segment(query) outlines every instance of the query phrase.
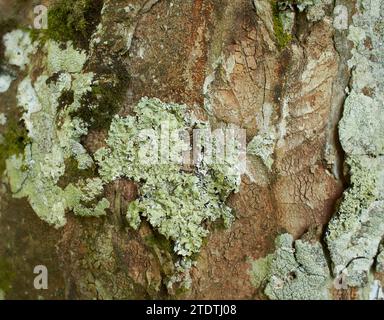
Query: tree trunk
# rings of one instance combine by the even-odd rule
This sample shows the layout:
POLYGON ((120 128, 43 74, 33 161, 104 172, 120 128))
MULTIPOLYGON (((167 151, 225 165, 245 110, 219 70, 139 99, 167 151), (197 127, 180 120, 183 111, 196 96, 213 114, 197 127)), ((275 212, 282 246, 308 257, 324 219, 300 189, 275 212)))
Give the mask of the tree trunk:
MULTIPOLYGON (((318 298, 311 290, 327 292, 319 298, 342 299, 378 298, 369 293, 371 286, 381 290, 384 264, 380 257, 380 241, 384 235, 384 217, 370 211, 375 205, 382 209, 383 190, 382 171, 383 127, 369 120, 364 126, 359 121, 369 117, 361 113, 349 118, 365 100, 381 102, 383 81, 369 67, 360 65, 368 47, 371 52, 370 63, 376 63, 383 72, 383 57, 368 31, 363 36, 355 30, 367 30, 369 24, 377 29, 377 37, 384 37, 383 27, 380 19, 384 6, 372 0, 369 5, 372 12, 366 14, 368 0, 305 1, 233 0, 135 0, 73 1, 42 1, 48 9, 48 29, 33 29, 35 1, 0 1, 0 37, 19 28, 40 44, 24 68, 12 63, 5 39, 0 47, 0 80, 6 82, 5 75, 12 78, 9 88, 0 94, 0 127, 2 152, 0 168, 3 172, 0 196, 0 297, 11 299, 240 299, 318 298), (20 83, 28 76, 37 93, 37 78, 46 73, 51 81, 63 74, 62 70, 50 75, 43 61, 47 55, 43 46, 51 41, 69 47, 68 39, 79 53, 82 49, 87 58, 80 74, 93 73, 92 91, 83 95, 76 116, 90 120, 86 132, 78 142, 94 160, 91 177, 102 174, 95 156, 100 148, 111 147, 107 141, 114 116, 135 117, 135 107, 143 97, 156 98, 167 104, 184 104, 199 119, 218 129, 222 124, 233 124, 246 131, 247 159, 239 190, 221 200, 234 212, 235 220, 225 228, 220 218, 215 221, 204 220, 203 225, 209 232, 200 249, 192 258, 193 266, 179 272, 177 265, 181 258, 174 249, 175 239, 162 232, 143 211, 138 229, 132 228, 126 216, 132 202, 142 200, 144 190, 140 181, 124 176, 104 182, 102 195, 110 204, 103 217, 78 217, 72 208, 66 208, 65 223, 57 228, 38 216, 32 196, 17 197, 12 187, 9 159, 18 152, 26 157, 26 148, 34 142, 20 103, 20 83), (332 239, 333 226, 339 227, 338 217, 344 217, 343 204, 354 196, 354 209, 349 206, 345 213, 357 221, 368 210, 368 222, 345 230, 359 255, 365 240, 376 254, 363 253, 369 266, 361 269, 366 278, 357 280, 349 266, 357 257, 357 253, 348 258, 338 257, 342 243, 332 239), (352 158, 374 175, 375 191, 364 191, 358 169, 348 161, 352 158), (48 289, 39 291, 34 286, 34 268, 39 265, 46 266, 49 274, 48 289), (311 268, 325 262, 319 275, 322 284, 301 290, 302 282, 320 283, 311 277, 311 268), (340 287, 333 284, 346 269, 354 282, 340 287), (285 248, 277 239, 289 233, 292 256, 283 255, 285 248), (299 257, 302 244, 312 246, 309 262, 299 257), (347 28, 336 25, 343 11, 334 10, 336 6, 347 11, 347 28), (353 92, 363 101, 348 104, 353 92), (373 20, 358 20, 360 11, 373 20), (315 248, 320 248, 320 264, 315 248), (355 40, 366 45, 362 50, 355 40), (359 60, 353 67, 350 58, 359 60), (348 121, 360 124, 353 128, 348 121), (95 110, 86 106, 97 104, 95 110)), ((66 158, 64 171, 57 184, 61 189, 86 174, 72 169, 66 158)), ((61 95, 56 110, 63 110, 77 98, 61 95)), ((376 111, 377 119, 382 119, 382 104, 376 111)))

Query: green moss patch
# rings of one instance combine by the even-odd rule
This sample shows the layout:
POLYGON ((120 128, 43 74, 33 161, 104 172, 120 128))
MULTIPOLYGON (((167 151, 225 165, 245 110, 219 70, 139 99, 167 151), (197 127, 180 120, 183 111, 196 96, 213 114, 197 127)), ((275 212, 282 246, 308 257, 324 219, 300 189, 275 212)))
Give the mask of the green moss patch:
POLYGON ((6 292, 10 289, 12 281, 14 277, 14 273, 11 270, 11 266, 6 260, 2 259, 0 259, 0 290, 2 290, 5 292, 6 292))
POLYGON ((102 0, 60 0, 54 2, 53 5, 48 8, 48 28, 40 30, 32 29, 31 34, 32 38, 35 39, 41 36, 41 40, 51 39, 64 42, 71 40, 78 46, 86 49, 88 46, 89 39, 100 19, 100 13, 102 8, 103 2, 102 0))
POLYGON ((5 169, 5 160, 12 155, 18 154, 22 154, 26 145, 30 142, 28 137, 28 133, 22 121, 16 122, 15 120, 9 119, 6 125, 5 133, 4 131, 3 136, 3 143, 0 144, 0 175, 5 169))
POLYGON ((113 117, 120 109, 126 96, 125 94, 129 79, 129 75, 126 69, 119 61, 115 61, 115 64, 107 69, 105 67, 101 66, 96 67, 95 74, 103 77, 112 79, 111 81, 100 83, 92 86, 92 91, 85 94, 81 101, 81 108, 73 114, 80 118, 89 125, 89 129, 109 129, 113 117), (89 108, 90 104, 96 106, 95 108, 89 108))
POLYGON ((292 35, 284 31, 283 23, 282 20, 278 6, 278 1, 275 0, 271 2, 273 14, 273 24, 276 41, 280 49, 284 49, 291 41, 292 39, 292 35))

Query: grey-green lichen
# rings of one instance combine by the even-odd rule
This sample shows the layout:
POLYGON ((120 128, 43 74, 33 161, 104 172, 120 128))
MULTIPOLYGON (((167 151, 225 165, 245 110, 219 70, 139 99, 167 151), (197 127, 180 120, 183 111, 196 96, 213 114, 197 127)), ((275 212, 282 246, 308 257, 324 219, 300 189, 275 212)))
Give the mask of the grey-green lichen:
MULTIPOLYGON (((37 215, 45 221, 57 227, 63 226, 66 221, 65 216, 66 210, 73 210, 75 214, 86 216, 106 214, 104 210, 110 206, 106 199, 97 199, 104 192, 100 179, 79 179, 77 183, 70 184, 64 189, 58 186, 59 179, 66 173, 65 161, 72 157, 77 160, 79 169, 86 169, 93 165, 92 159, 80 142, 80 138, 87 133, 87 124, 82 120, 71 115, 80 108, 80 99, 86 92, 90 91, 93 77, 93 73, 81 72, 86 59, 86 54, 82 51, 77 51, 69 41, 63 49, 58 43, 48 40, 42 49, 45 57, 43 61, 43 71, 33 82, 29 74, 20 82, 17 95, 18 104, 24 111, 22 118, 28 133, 29 142, 25 148, 23 154, 14 154, 6 160, 6 172, 14 197, 19 198, 26 197, 37 215), (67 91, 73 91, 73 101, 63 106, 59 105, 60 97, 67 91)), ((19 37, 19 33, 23 32, 23 39, 29 39, 29 33, 17 30, 19 31, 4 35, 8 42, 13 43, 13 37, 19 37)), ((21 54, 27 58, 32 49, 27 46, 21 54)), ((35 48, 36 44, 31 44, 31 40, 24 41, 35 48)), ((27 73, 33 70, 31 65, 27 73)))
POLYGON ((256 155, 261 159, 268 169, 271 169, 274 161, 272 156, 274 152, 275 148, 276 140, 275 136, 273 132, 263 132, 263 133, 256 135, 250 142, 247 147, 247 153, 251 155, 256 155))
POLYGON ((382 80, 384 76, 384 55, 383 51, 384 35, 384 25, 382 21, 384 14, 384 8, 382 3, 359 0, 359 8, 364 8, 363 12, 357 13, 353 18, 353 24, 349 30, 349 39, 356 45, 352 51, 353 55, 348 63, 352 71, 352 89, 347 98, 345 104, 345 109, 343 117, 340 123, 340 137, 343 147, 347 154, 354 155, 361 155, 382 156, 384 153, 384 128, 382 124, 384 120, 384 83, 382 80), (377 7, 373 7, 375 3, 377 7))
POLYGON ((263 115, 262 119, 257 119, 257 122, 259 130, 258 134, 248 143, 247 148, 247 154, 252 155, 258 156, 263 162, 268 169, 271 170, 274 161, 273 156, 277 140, 278 133, 278 128, 272 125, 271 126, 272 106, 266 103, 263 107, 263 115))
POLYGON ((317 242, 310 242, 302 240, 293 241, 292 235, 284 234, 277 237, 275 243, 276 249, 274 253, 251 263, 251 269, 250 274, 252 283, 256 287, 263 287, 266 295, 271 299, 287 300, 304 299, 309 299, 313 300, 320 299, 329 299, 329 292, 330 274, 321 244, 317 242))
POLYGON ((319 21, 324 18, 326 14, 326 9, 334 2, 331 0, 285 0, 287 1, 282 0, 278 0, 278 9, 283 10, 289 9, 293 10, 295 5, 300 13, 301 12, 306 11, 307 19, 313 22, 319 21))
POLYGON ((332 261, 335 266, 340 266, 345 267, 348 272, 347 283, 350 286, 360 287, 367 284, 368 280, 368 276, 375 257, 377 253, 378 247, 384 233, 384 201, 375 201, 366 209, 361 209, 359 216, 354 218, 350 217, 345 221, 347 225, 343 233, 336 229, 341 225, 340 220, 333 220, 329 227, 334 229, 329 234, 327 238, 327 242, 330 252, 332 261))
POLYGON ((364 166, 364 163, 354 158, 349 158, 348 163, 350 166, 351 181, 350 182, 350 188, 344 193, 343 200, 339 208, 337 216, 334 217, 328 226, 328 231, 327 240, 330 242, 340 237, 345 237, 347 233, 352 232, 358 227, 361 226, 360 223, 359 218, 363 210, 368 209, 373 202, 377 199, 376 176, 374 171, 364 166))
POLYGON ((2 73, 2 71, 0 68, 0 93, 2 93, 6 92, 9 88, 13 79, 10 75, 6 73, 2 73))
POLYGON ((347 281, 349 286, 358 287, 366 286, 369 281, 369 275, 377 254, 380 242, 384 235, 384 181, 383 174, 384 160, 383 156, 384 146, 384 128, 382 124, 384 119, 384 84, 382 80, 384 73, 384 55, 383 51, 384 35, 384 26, 382 22, 384 15, 384 4, 379 1, 357 0, 357 12, 353 17, 353 23, 350 27, 348 37, 354 44, 351 58, 348 63, 352 71, 351 89, 345 102, 343 117, 339 124, 339 131, 341 144, 347 155, 347 163, 350 169, 350 188, 345 192, 338 212, 329 224, 326 239, 334 268, 345 268, 348 274, 347 281))
POLYGON ((376 271, 379 272, 384 272, 384 246, 383 243, 380 247, 379 254, 377 255, 376 262, 376 271))
MULTIPOLYGON (((376 260, 376 270, 380 272, 382 256, 379 247, 384 235, 384 160, 383 156, 384 138, 384 128, 382 124, 384 119, 384 84, 382 80, 384 73, 384 54, 382 49, 384 41, 384 26, 382 22, 384 14, 384 4, 378 1, 358 0, 358 10, 349 29, 349 39, 355 44, 349 64, 352 71, 351 89, 345 102, 343 117, 339 124, 340 142, 346 153, 346 165, 349 169, 350 185, 344 194, 337 213, 330 221, 325 238, 332 264, 333 277, 338 278, 341 271, 345 277, 345 285, 361 288, 361 298, 368 297, 373 279, 371 270, 376 260)), ((292 290, 291 282, 297 286, 298 279, 303 279, 303 274, 292 270, 296 269, 298 264, 301 268, 318 257, 324 260, 316 265, 323 266, 323 273, 319 270, 310 274, 323 275, 323 281, 319 280, 317 290, 324 293, 330 287, 325 279, 329 275, 320 243, 316 243, 317 253, 311 253, 306 263, 302 262, 299 253, 304 242, 297 240, 293 249, 291 237, 286 235, 278 238, 276 253, 253 263, 251 275, 255 286, 265 285, 265 293, 272 299, 288 299, 297 298, 296 292, 308 292, 307 288, 292 290), (288 271, 293 272, 294 277, 286 277, 288 271)), ((310 8, 306 5, 317 5, 312 1, 303 1, 308 16, 310 8)), ((306 285, 312 288, 312 279, 306 276, 306 285)), ((312 295, 300 294, 299 299, 312 295)), ((318 16, 323 15, 319 7, 318 16)), ((298 1, 294 4, 300 9, 298 1)))
POLYGON ((17 66, 24 70, 26 66, 30 63, 30 55, 36 52, 36 43, 33 43, 28 33, 21 30, 15 30, 4 35, 3 40, 5 48, 5 58, 8 60, 9 64, 17 66))
MULTIPOLYGON (((88 133, 89 123, 78 116, 79 109, 84 109, 83 96, 92 90, 94 73, 82 71, 87 58, 86 52, 74 48, 71 42, 61 44, 49 39, 39 46, 39 57, 27 68, 25 78, 18 84, 17 103, 23 112, 22 119, 28 134, 28 140, 20 152, 11 153, 6 160, 6 175, 14 197, 19 198, 26 197, 39 218, 57 227, 61 227, 66 223, 65 212, 70 211, 82 216, 103 216, 110 203, 103 197, 105 185, 121 177, 131 179, 140 186, 140 197, 128 206, 127 219, 132 228, 137 229, 143 217, 162 235, 174 243, 174 251, 180 258, 175 265, 175 272, 168 280, 168 287, 181 280, 188 288, 191 279, 188 274, 208 232, 207 223, 221 218, 227 226, 233 221, 234 217, 231 209, 224 204, 229 194, 239 189, 241 172, 237 150, 243 148, 236 142, 236 129, 229 125, 221 125, 225 135, 214 136, 206 141, 211 128, 207 122, 199 121, 187 110, 187 106, 162 102, 157 99, 143 98, 134 108, 135 115, 126 117, 115 116, 110 126, 106 146, 95 153, 96 164, 79 140, 88 133), (65 174, 72 169, 73 161, 77 162, 78 170, 89 170, 99 165, 99 178, 96 174, 65 183, 65 174), (221 138, 225 138, 225 157, 221 159, 222 144, 221 138), (191 136, 196 139, 197 147, 192 153, 191 136), (208 149, 212 146, 215 152, 208 156, 208 149), (195 136, 195 129, 201 130, 195 136), (153 133, 159 140, 153 140, 153 133), (35 70, 41 70, 37 76, 35 70)), ((31 41, 27 32, 20 31, 5 37, 12 43, 12 36, 22 34, 27 43, 34 48, 38 45, 31 41)), ((31 49, 27 46, 22 54, 29 59, 31 49)), ((90 105, 91 112, 96 107, 90 105)))
MULTIPOLYGON (((365 294, 366 300, 384 300, 384 293, 382 285, 380 281, 378 280, 373 279, 370 284, 368 294, 365 294)), ((361 294, 364 295, 364 294, 365 293, 361 294)))
POLYGON ((307 10, 307 18, 309 21, 316 22, 321 20, 326 16, 326 12, 327 8, 328 7, 333 4, 333 0, 298 0, 297 3, 298 8, 300 11, 307 10))
POLYGON ((143 98, 134 108, 135 116, 129 116, 124 118, 117 116, 113 119, 106 142, 108 146, 97 151, 95 157, 100 168, 100 175, 106 183, 122 177, 133 180, 140 185, 140 197, 129 205, 127 215, 128 221, 133 228, 137 228, 140 223, 140 217, 146 218, 154 228, 167 238, 174 241, 174 249, 177 254, 183 257, 190 257, 200 250, 203 238, 208 234, 205 223, 222 217, 227 226, 233 219, 232 210, 223 203, 231 192, 238 190, 240 182, 240 175, 234 170, 235 164, 229 158, 223 163, 205 163, 204 161, 188 166, 183 163, 182 153, 190 152, 190 143, 180 139, 180 132, 188 128, 207 128, 207 123, 198 121, 187 111, 186 106, 169 103, 164 103, 157 99, 143 98))
POLYGON ((0 114, 0 126, 2 126, 6 124, 7 122, 7 118, 5 114, 1 113, 0 114))

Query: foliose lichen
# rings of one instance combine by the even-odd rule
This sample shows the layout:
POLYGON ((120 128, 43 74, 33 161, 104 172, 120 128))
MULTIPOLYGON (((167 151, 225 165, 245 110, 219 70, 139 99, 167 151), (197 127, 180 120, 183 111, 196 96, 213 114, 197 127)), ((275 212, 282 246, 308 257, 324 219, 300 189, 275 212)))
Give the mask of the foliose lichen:
MULTIPOLYGON (((345 191, 337 212, 328 225, 325 239, 330 255, 334 276, 337 280, 340 272, 344 273, 346 285, 360 288, 362 292, 369 291, 373 279, 371 271, 375 261, 377 271, 381 268, 381 255, 379 247, 384 235, 384 174, 382 169, 384 165, 383 151, 384 141, 384 129, 382 125, 384 114, 384 86, 382 81, 384 70, 384 56, 382 48, 384 41, 384 26, 381 21, 384 14, 384 5, 378 2, 359 0, 356 13, 353 18, 353 24, 349 28, 349 39, 355 44, 349 64, 352 74, 351 88, 346 99, 343 116, 339 124, 340 142, 346 153, 346 165, 349 169, 349 188, 345 191)), ((303 274, 293 271, 294 277, 289 279, 287 286, 284 275, 296 268, 297 262, 301 266, 306 266, 300 260, 299 250, 303 243, 298 239, 292 249, 290 236, 278 237, 278 249, 274 254, 253 263, 253 269, 251 273, 255 287, 266 283, 265 292, 270 298, 281 298, 290 299, 298 297, 292 293, 292 281, 296 288, 303 286, 298 279, 303 279, 303 274)), ((310 272, 311 275, 323 275, 324 281, 318 281, 317 292, 324 292, 328 286, 325 280, 328 276, 325 260, 321 252, 321 244, 316 243, 318 253, 311 253, 309 262, 316 257, 322 257, 323 262, 317 263, 324 267, 323 272, 310 272)), ((301 9, 311 11, 309 5, 327 5, 328 1, 304 1, 301 9)), ((312 280, 307 277, 306 285, 312 288, 312 280)), ((308 290, 301 288, 293 292, 308 292, 308 290)), ((299 1, 293 3, 300 9, 299 1)), ((322 9, 316 12, 320 15, 322 9)))
POLYGON ((32 43, 32 41, 28 33, 21 30, 15 30, 5 34, 3 38, 3 42, 5 46, 5 52, 4 54, 6 59, 8 60, 9 64, 14 65, 20 67, 20 69, 24 70, 26 65, 27 65, 31 62, 29 56, 37 51, 36 44, 32 43))
MULTIPOLYGON (((127 178, 137 183, 140 188, 139 198, 128 205, 127 218, 132 228, 138 228, 142 218, 146 218, 158 232, 173 243, 175 254, 180 258, 175 265, 175 272, 168 280, 169 287, 182 280, 187 288, 191 284, 188 274, 208 232, 207 223, 221 218, 227 226, 234 220, 233 211, 224 204, 230 193, 239 189, 241 172, 238 167, 238 153, 230 151, 228 144, 233 144, 234 149, 241 148, 229 138, 235 130, 229 125, 222 125, 225 132, 226 146, 225 158, 221 158, 215 153, 212 158, 207 155, 210 146, 219 151, 220 135, 207 141, 205 133, 210 130, 209 123, 198 120, 187 110, 187 106, 162 102, 157 99, 143 98, 134 108, 134 116, 121 117, 117 115, 113 118, 106 142, 107 146, 97 151, 94 156, 96 163, 81 143, 81 138, 86 135, 92 122, 87 122, 83 116, 87 106, 92 114, 98 106, 84 104, 84 97, 95 90, 94 73, 82 71, 88 55, 83 51, 75 49, 72 42, 59 43, 47 38, 39 47, 39 56, 27 70, 25 77, 18 85, 17 102, 22 111, 21 123, 27 137, 18 150, 6 153, 6 175, 14 197, 19 198, 25 197, 40 218, 58 228, 66 223, 65 215, 68 210, 82 216, 103 216, 110 203, 103 197, 105 185, 119 178, 127 178), (196 137, 199 150, 196 162, 184 161, 185 154, 192 156, 190 139, 194 128, 205 131, 196 137), (78 170, 87 172, 86 176, 73 179, 66 179, 67 172, 72 172, 75 161, 78 170), (158 143, 150 138, 152 133, 158 133, 160 138, 158 143), (154 149, 160 161, 151 162, 154 149), (95 169, 99 165, 99 177, 95 169), (96 173, 88 175, 88 171, 96 173)), ((31 49, 37 46, 30 38, 28 32, 20 31, 27 44, 22 53, 28 60, 31 49)), ((5 35, 10 44, 13 36, 20 36, 19 32, 5 35)))
POLYGON ((366 300, 384 300, 384 293, 383 288, 380 281, 378 280, 373 279, 369 287, 369 292, 365 293, 366 292, 362 293, 366 300))
POLYGON ((278 2, 278 7, 281 11, 288 8, 292 10, 296 7, 299 12, 303 12, 306 11, 307 19, 313 22, 319 21, 324 18, 326 14, 326 10, 328 6, 329 6, 334 2, 331 0, 288 0, 286 1, 282 0, 278 2))
POLYGON ((350 187, 344 194, 342 201, 337 213, 330 222, 326 238, 334 268, 339 267, 346 269, 348 273, 347 281, 349 286, 362 287, 367 285, 369 281, 369 275, 381 240, 384 235, 384 191, 383 166, 384 128, 382 124, 384 117, 384 84, 382 80, 384 73, 384 56, 383 51, 384 35, 382 21, 384 14, 384 4, 377 1, 357 0, 357 13, 353 16, 353 25, 350 26, 348 38, 354 43, 352 57, 348 63, 352 71, 351 89, 345 102, 343 117, 339 124, 339 131, 341 144, 346 153, 347 163, 350 168, 350 187))
POLYGON ((0 114, 0 125, 2 126, 6 124, 7 120, 7 118, 5 114, 1 113, 0 114))
POLYGON ((257 122, 259 130, 258 134, 254 136, 252 140, 248 143, 247 148, 247 154, 258 156, 263 162, 270 171, 274 162, 273 155, 278 137, 278 128, 271 123, 271 118, 273 109, 271 105, 265 104, 263 107, 262 118, 257 118, 257 122))
POLYGON ((2 93, 6 92, 9 88, 13 79, 9 74, 3 73, 2 72, 0 68, 0 93, 2 93))
POLYGON ((129 116, 124 118, 117 116, 113 119, 106 142, 108 146, 97 151, 95 157, 100 168, 99 172, 105 183, 124 177, 134 181, 140 185, 140 197, 129 205, 127 218, 132 228, 138 228, 142 217, 146 218, 154 228, 167 238, 174 241, 174 250, 179 256, 189 257, 199 252, 203 239, 208 233, 204 223, 223 218, 227 226, 233 219, 232 210, 223 203, 232 191, 237 191, 240 183, 240 175, 235 169, 235 158, 227 158, 224 163, 207 163, 203 160, 195 165, 185 166, 182 154, 190 152, 190 143, 180 138, 180 133, 187 128, 206 128, 208 124, 196 120, 187 110, 186 106, 169 103, 164 103, 157 99, 143 98, 134 108, 135 116, 129 116))
POLYGON ((380 247, 379 254, 377 255, 376 262, 376 271, 379 272, 384 272, 384 246, 383 243, 380 247))
POLYGON ((306 300, 329 299, 329 286, 330 276, 328 266, 320 242, 310 242, 302 240, 293 241, 293 237, 288 234, 282 234, 276 238, 275 244, 276 248, 275 252, 261 259, 251 262, 251 269, 250 274, 252 282, 255 287, 264 287, 264 292, 270 299, 289 300, 306 300))
MULTIPOLYGON (((33 82, 29 74, 20 82, 17 95, 18 106, 24 110, 22 118, 28 133, 28 142, 21 153, 15 153, 6 160, 6 172, 14 197, 19 198, 26 197, 37 215, 45 221, 57 227, 62 227, 66 223, 65 214, 67 210, 73 210, 75 214, 86 216, 93 215, 99 216, 105 213, 104 209, 108 208, 110 203, 105 199, 96 199, 104 191, 99 179, 80 179, 74 184, 70 184, 64 189, 58 186, 59 179, 65 174, 65 161, 72 157, 77 160, 79 169, 86 169, 93 165, 92 159, 80 142, 80 138, 87 133, 87 124, 82 120, 71 115, 80 107, 80 100, 84 93, 90 91, 93 77, 93 73, 83 73, 82 69, 86 59, 86 54, 82 51, 75 50, 69 41, 64 49, 56 42, 48 40, 42 49, 45 57, 42 63, 44 71, 33 82), (69 104, 59 107, 60 98, 65 91, 73 91, 73 101, 69 104)), ((28 32, 18 31, 8 34, 4 38, 10 43, 14 42, 13 37, 19 38, 21 32, 26 43, 33 47, 28 32)), ((21 54, 27 58, 32 49, 27 46, 21 54)), ((30 66, 28 73, 32 70, 30 66)))

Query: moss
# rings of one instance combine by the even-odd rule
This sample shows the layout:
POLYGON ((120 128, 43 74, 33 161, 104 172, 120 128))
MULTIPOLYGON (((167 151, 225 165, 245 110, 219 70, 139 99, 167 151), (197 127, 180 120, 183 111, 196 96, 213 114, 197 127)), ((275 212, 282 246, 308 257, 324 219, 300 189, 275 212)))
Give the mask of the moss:
MULTIPOLYGON (((14 19, 4 19, 0 18, 0 39, 3 39, 3 35, 8 32, 9 32, 17 27, 17 21, 14 19)), ((0 41, 0 65, 2 65, 5 63, 3 62, 4 56, 4 45, 3 41, 0 41)))
POLYGON ((110 125, 111 121, 113 117, 118 111, 120 109, 123 97, 122 94, 123 91, 117 89, 122 89, 121 85, 116 88, 110 85, 106 84, 107 85, 97 85, 92 87, 92 92, 88 93, 82 100, 82 107, 74 114, 88 123, 90 129, 108 129, 110 125), (93 108, 89 108, 89 105, 94 105, 98 107, 93 108))
POLYGON ((3 143, 0 143, 0 174, 4 173, 5 167, 5 163, 6 159, 13 155, 22 154, 26 145, 31 141, 28 137, 28 133, 22 121, 16 121, 12 119, 8 119, 5 132, 3 134, 3 143))
POLYGON ((71 40, 79 47, 86 48, 92 33, 100 19, 100 14, 103 2, 102 0, 59 0, 54 2, 48 11, 48 28, 39 30, 31 30, 31 37, 34 39, 40 38, 43 42, 49 39, 64 42, 71 40))
POLYGON ((10 289, 12 281, 15 275, 12 271, 12 269, 11 264, 6 261, 5 259, 1 258, 0 259, 0 291, 6 292, 10 289))
POLYGON ((79 169, 79 164, 77 160, 72 156, 72 157, 65 159, 64 164, 65 162, 65 172, 63 176, 61 176, 58 182, 58 186, 62 188, 64 188, 68 186, 68 185, 72 183, 76 183, 79 179, 84 179, 93 178, 97 176, 97 171, 96 166, 92 166, 86 169, 79 169))
POLYGON ((81 107, 74 115, 84 120, 89 125, 89 129, 108 129, 111 123, 113 117, 120 109, 126 96, 125 94, 129 79, 128 73, 123 65, 116 60, 114 65, 108 67, 108 70, 102 67, 96 68, 95 72, 99 77, 110 78, 112 81, 104 82, 99 81, 97 85, 92 85, 92 91, 83 96, 81 102, 81 107), (95 108, 89 108, 90 104, 96 106, 95 108))
POLYGON ((280 2, 276 0, 272 0, 271 4, 273 13, 273 24, 276 41, 280 49, 284 49, 291 41, 292 39, 292 35, 284 31, 284 27, 278 4, 280 2))
POLYGON ((150 248, 154 248, 156 247, 162 250, 171 254, 173 254, 173 246, 170 240, 168 239, 164 236, 156 232, 155 231, 152 235, 146 236, 144 240, 145 240, 146 245, 150 247, 150 248))
POLYGON ((64 90, 62 94, 59 99, 58 103, 58 107, 59 109, 63 109, 65 106, 70 105, 74 102, 74 95, 73 90, 64 90))
POLYGON ((29 32, 30 37, 33 43, 34 42, 40 40, 41 30, 37 29, 24 29, 23 27, 23 31, 29 32))

